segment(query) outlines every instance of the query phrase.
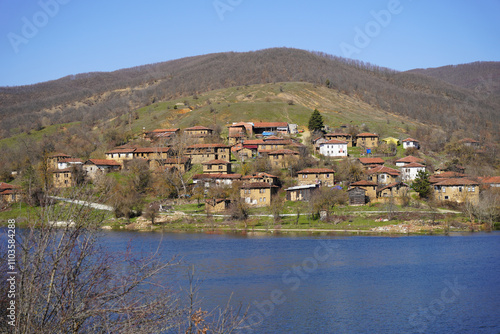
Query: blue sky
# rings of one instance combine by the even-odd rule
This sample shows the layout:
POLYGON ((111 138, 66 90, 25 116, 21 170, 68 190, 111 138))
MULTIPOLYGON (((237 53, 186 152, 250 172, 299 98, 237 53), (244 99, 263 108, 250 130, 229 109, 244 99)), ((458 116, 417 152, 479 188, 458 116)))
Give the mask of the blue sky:
POLYGON ((433 67, 479 61, 500 61, 500 0, 456 1, 404 0, 340 1, 336 0, 303 1, 291 0, 146 0, 141 1, 113 0, 48 0, 30 1, 0 0, 0 86, 11 86, 35 83, 55 79, 72 74, 97 71, 111 71, 123 68, 202 54, 229 51, 248 51, 274 47, 290 47, 319 51, 355 59, 398 70, 433 67))

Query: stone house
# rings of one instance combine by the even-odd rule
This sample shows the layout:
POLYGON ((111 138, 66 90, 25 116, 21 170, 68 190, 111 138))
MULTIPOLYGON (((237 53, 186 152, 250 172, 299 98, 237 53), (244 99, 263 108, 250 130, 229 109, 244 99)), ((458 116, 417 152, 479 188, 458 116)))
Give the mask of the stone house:
POLYGON ((21 189, 19 186, 8 184, 9 183, 0 182, 0 201, 4 202, 5 203, 13 203, 18 201, 21 200, 21 189))
POLYGON ((368 181, 375 182, 380 185, 387 185, 399 181, 400 175, 401 177, 401 172, 398 170, 384 166, 378 166, 365 171, 368 176, 368 181))
POLYGON ((313 184, 325 186, 330 187, 334 187, 334 175, 335 171, 333 169, 325 168, 307 168, 297 172, 298 176, 297 175, 298 181, 298 185, 309 185, 313 184))
POLYGON ((172 151, 171 153, 170 147, 149 147, 145 148, 137 148, 133 153, 133 155, 134 159, 138 159, 155 160, 165 159, 171 156, 172 151))
POLYGON ((58 169, 53 171, 53 184, 55 188, 67 188, 76 186, 75 176, 74 173, 74 169, 72 168, 67 168, 65 169, 58 169))
POLYGON ((221 160, 209 160, 211 161, 204 162, 202 163, 203 167, 203 173, 210 174, 230 174, 231 172, 231 164, 229 161, 221 160))
POLYGON ((356 136, 356 146, 366 148, 374 148, 378 147, 379 136, 377 134, 369 133, 361 133, 356 136))
POLYGON ((210 214, 223 212, 227 210, 228 209, 230 204, 230 200, 228 199, 206 199, 205 202, 205 208, 206 212, 210 214))
POLYGON ((299 154, 298 152, 287 149, 281 149, 283 150, 278 150, 269 152, 268 155, 270 162, 273 167, 288 168, 288 167, 292 161, 300 159, 299 158, 299 154))
POLYGON ((119 171, 121 169, 121 165, 117 162, 113 160, 101 159, 88 159, 83 165, 83 169, 88 177, 93 180, 99 175, 100 175, 115 171, 119 171))
POLYGON ((478 203, 479 199, 479 182, 474 181, 466 178, 448 178, 436 183, 433 186, 434 191, 434 195, 437 200, 443 201, 447 201, 459 203, 463 203, 468 200, 474 203, 478 203))
POLYGON ((212 136, 213 134, 213 129, 207 127, 201 126, 193 126, 195 127, 191 127, 184 129, 184 134, 189 137, 193 139, 199 143, 204 143, 206 138, 212 136))
POLYGON ((191 157, 191 162, 194 164, 201 164, 201 163, 213 160, 225 160, 229 161, 231 157, 231 147, 223 144, 197 144, 186 147, 185 155, 191 157))
POLYGON ((279 181, 278 177, 264 172, 259 172, 249 175, 243 176, 242 178, 243 182, 248 183, 263 182, 278 186, 279 185, 279 181))
POLYGON ((380 188, 377 191, 377 197, 380 201, 385 202, 393 200, 395 204, 401 204, 403 197, 408 195, 409 189, 408 185, 400 181, 401 182, 395 182, 380 188))
POLYGON ((276 194, 278 187, 265 182, 255 182, 253 183, 243 184, 240 189, 240 197, 249 205, 259 207, 266 206, 270 206, 271 204, 272 197, 276 194))
POLYGON ((187 172, 191 166, 191 159, 188 157, 170 157, 172 158, 160 159, 154 159, 148 161, 150 169, 155 170, 177 170, 183 173, 187 172))

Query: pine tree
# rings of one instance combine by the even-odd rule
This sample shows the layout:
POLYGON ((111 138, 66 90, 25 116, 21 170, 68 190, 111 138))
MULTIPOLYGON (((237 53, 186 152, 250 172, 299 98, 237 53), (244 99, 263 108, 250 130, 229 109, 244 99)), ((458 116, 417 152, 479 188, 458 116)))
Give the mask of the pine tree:
POLYGON ((431 188, 429 178, 429 173, 426 171, 418 171, 417 176, 410 187, 418 193, 419 193, 420 198, 426 198, 430 195, 431 191, 431 188))
POLYGON ((315 109, 312 114, 309 120, 308 127, 308 129, 312 132, 321 131, 323 127, 323 119, 321 115, 317 109, 315 109))

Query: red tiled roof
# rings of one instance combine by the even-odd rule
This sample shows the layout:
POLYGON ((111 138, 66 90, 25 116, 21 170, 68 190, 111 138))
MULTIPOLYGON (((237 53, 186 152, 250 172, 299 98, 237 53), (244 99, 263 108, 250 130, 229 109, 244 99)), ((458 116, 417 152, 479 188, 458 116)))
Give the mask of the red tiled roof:
POLYGON ((368 164, 383 164, 386 162, 381 158, 358 158, 359 162, 365 165, 368 164))
POLYGON ((451 171, 447 171, 439 174, 434 174, 433 176, 437 178, 462 178, 468 176, 462 173, 451 171))
POLYGON ((263 128, 280 127, 288 127, 288 123, 286 122, 255 122, 254 124, 254 128, 263 128))
POLYGON ((297 172, 299 174, 307 174, 324 173, 334 173, 336 172, 332 169, 326 168, 306 168, 308 169, 304 169, 297 172))
POLYGON ((204 165, 215 165, 224 164, 226 165, 231 163, 229 161, 221 160, 215 159, 217 160, 212 160, 205 162, 201 163, 204 165))
POLYGON ((490 176, 488 177, 484 177, 480 178, 481 182, 487 184, 500 184, 500 176, 490 176))
POLYGON ((20 189, 20 187, 16 185, 8 184, 9 183, 0 182, 0 190, 11 189, 20 189))
POLYGON ((361 133, 356 136, 358 137, 378 137, 378 135, 377 134, 369 133, 361 133))
POLYGON ((400 159, 396 160, 396 162, 400 162, 409 163, 414 162, 419 163, 423 163, 424 161, 423 159, 415 157, 410 155, 400 159))
POLYGON ((400 175, 401 172, 398 170, 384 166, 377 166, 365 172, 369 175, 379 173, 384 173, 395 176, 400 175))
POLYGON ((351 188, 353 186, 375 186, 379 185, 377 183, 365 180, 361 180, 350 184, 351 188))
POLYGON ((245 145, 254 145, 265 144, 264 140, 260 139, 257 139, 253 140, 244 140, 243 143, 245 145))
POLYGON ((411 138, 406 138, 408 139, 404 139, 403 142, 420 142, 418 140, 411 138))
POLYGON ((106 166, 121 166, 119 163, 113 160, 101 159, 90 159, 84 164, 86 164, 89 162, 93 163, 91 164, 106 166))
POLYGON ((132 153, 137 149, 135 148, 116 148, 110 151, 105 152, 105 154, 123 153, 132 153))
POLYGON ((446 178, 448 179, 443 179, 443 180, 439 182, 434 184, 434 185, 441 186, 450 186, 469 185, 479 185, 479 183, 466 178, 446 178))
POLYGON ((16 189, 18 188, 14 189, 9 189, 1 190, 0 188, 0 195, 4 195, 15 194, 19 193, 20 189, 16 189))

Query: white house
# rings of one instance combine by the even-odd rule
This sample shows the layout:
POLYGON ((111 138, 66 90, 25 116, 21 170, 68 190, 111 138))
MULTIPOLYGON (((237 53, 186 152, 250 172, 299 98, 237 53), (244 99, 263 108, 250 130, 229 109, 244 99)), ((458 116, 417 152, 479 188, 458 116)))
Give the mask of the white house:
POLYGON ((326 142, 319 144, 319 153, 325 156, 334 157, 346 157, 347 155, 347 147, 348 143, 344 141, 333 139, 326 142))
POLYGON ((402 175, 402 180, 405 181, 411 181, 415 180, 419 171, 425 171, 426 169, 424 165, 414 162, 412 162, 400 168, 402 175))
POLYGON ((415 148, 419 149, 420 147, 419 141, 415 139, 411 138, 408 138, 403 140, 403 148, 406 149, 411 148, 415 148))
POLYGON ((83 161, 79 159, 75 158, 66 158, 59 161, 58 160, 57 166, 58 164, 58 169, 66 169, 75 166, 79 166, 83 165, 83 161))

